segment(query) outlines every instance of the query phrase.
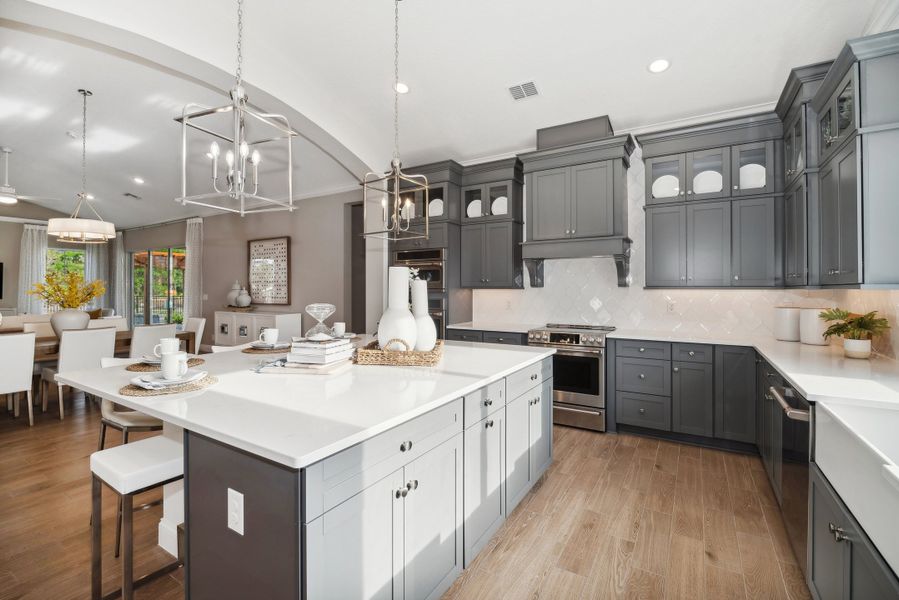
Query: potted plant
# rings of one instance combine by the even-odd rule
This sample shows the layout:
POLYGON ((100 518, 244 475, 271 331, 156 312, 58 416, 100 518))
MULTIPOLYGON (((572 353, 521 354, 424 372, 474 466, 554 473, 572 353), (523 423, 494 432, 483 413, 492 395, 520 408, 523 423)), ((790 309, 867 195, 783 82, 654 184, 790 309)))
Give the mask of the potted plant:
POLYGON ((819 314, 820 318, 831 324, 824 333, 825 340, 831 336, 841 336, 844 340, 844 353, 847 357, 865 359, 871 356, 871 341, 873 337, 881 334, 890 328, 888 320, 877 316, 877 310, 864 314, 856 314, 840 308, 834 308, 823 311, 819 314))
POLYGON ((61 338, 62 331, 76 329, 86 329, 90 319, 89 314, 81 308, 95 298, 103 295, 106 291, 104 282, 100 280, 85 282, 83 276, 76 271, 64 272, 48 272, 45 277, 45 283, 35 283, 29 294, 37 296, 44 300, 48 305, 57 306, 61 309, 50 316, 50 323, 57 337, 61 338))

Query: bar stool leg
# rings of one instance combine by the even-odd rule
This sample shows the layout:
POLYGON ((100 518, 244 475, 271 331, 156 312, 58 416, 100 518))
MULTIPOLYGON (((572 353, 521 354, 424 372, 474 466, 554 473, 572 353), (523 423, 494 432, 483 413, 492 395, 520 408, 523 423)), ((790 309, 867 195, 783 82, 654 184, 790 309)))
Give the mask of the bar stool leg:
POLYGON ((116 527, 116 531, 115 536, 116 538, 114 556, 117 559, 120 555, 122 529, 123 511, 123 501, 120 496, 117 502, 116 527))
POLYGON ((91 532, 91 600, 101 600, 102 572, 101 524, 102 494, 102 484, 99 478, 92 475, 92 499, 91 532))
POLYGON ((124 545, 124 550, 122 560, 122 596, 123 600, 133 600, 133 496, 130 494, 126 494, 121 497, 122 503, 122 513, 124 545))

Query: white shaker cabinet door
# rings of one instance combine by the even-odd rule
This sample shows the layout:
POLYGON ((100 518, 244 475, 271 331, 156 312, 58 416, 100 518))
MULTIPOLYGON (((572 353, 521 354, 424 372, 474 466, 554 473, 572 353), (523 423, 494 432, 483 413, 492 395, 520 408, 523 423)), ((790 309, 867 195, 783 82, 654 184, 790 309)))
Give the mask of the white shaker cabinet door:
POLYGON ((397 491, 404 487, 403 468, 359 493, 306 525, 307 597, 311 600, 328 600, 336 598, 350 598, 388 600, 401 599, 403 595, 403 559, 402 538, 403 498, 397 498, 397 491))
POLYGON ((418 458, 405 467, 405 482, 409 491, 404 500, 404 554, 405 558, 404 591, 406 600, 424 600, 440 597, 462 571, 462 435, 459 434, 418 458))
POLYGON ((504 410, 498 410, 486 418, 469 427, 465 432, 464 443, 465 464, 464 509, 465 567, 469 565, 475 557, 484 547, 501 525, 505 515, 504 481, 505 463, 504 410))
POLYGON ((529 436, 530 403, 534 396, 533 391, 529 391, 511 401, 506 407, 506 493, 507 505, 506 514, 509 515, 528 490, 530 481, 529 452, 530 445, 529 436))

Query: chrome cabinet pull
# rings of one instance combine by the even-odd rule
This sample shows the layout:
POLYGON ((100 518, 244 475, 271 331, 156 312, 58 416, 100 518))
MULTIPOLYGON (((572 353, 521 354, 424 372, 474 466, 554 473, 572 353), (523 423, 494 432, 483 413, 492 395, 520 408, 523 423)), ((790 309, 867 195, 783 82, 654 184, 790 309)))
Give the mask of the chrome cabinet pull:
POLYGON ((693 193, 693 191, 691 190, 687 190, 687 195, 692 195, 693 193))
POLYGON ((641 380, 645 379, 645 374, 641 373, 640 372, 639 377, 641 380))
POLYGON ((490 428, 494 426, 494 422, 493 420, 489 420, 485 422, 485 429, 488 428, 490 428))
POLYGON ((836 527, 833 523, 829 523, 828 526, 830 532, 833 536, 836 542, 840 542, 845 541, 849 539, 842 527, 836 527))
POLYGON ((689 350, 688 355, 691 357, 695 356, 695 351, 690 351, 689 350))
POLYGON ((734 275, 733 279, 736 281, 739 280, 739 276, 738 275, 734 275))
POLYGON ((407 496, 409 490, 406 488, 401 488, 401 489, 395 491, 395 497, 398 499, 403 498, 407 496))
POLYGON ((673 372, 677 373, 679 372, 679 368, 677 367, 673 367, 673 372))
POLYGON ((644 347, 640 347, 638 351, 642 353, 645 352, 645 348, 644 347))
POLYGON ((402 442, 400 446, 400 452, 404 452, 408 451, 412 449, 413 443, 412 441, 405 441, 407 442, 402 442))
POLYGON ((643 415, 644 413, 645 415, 645 409, 643 408, 639 408, 641 409, 638 409, 639 414, 643 415))
POLYGON ((493 404, 492 400, 488 399, 487 398, 484 402, 484 406, 487 407, 491 406, 493 404))
POLYGON ((537 379, 538 375, 536 374, 532 374, 530 377, 531 380, 533 381, 537 379))

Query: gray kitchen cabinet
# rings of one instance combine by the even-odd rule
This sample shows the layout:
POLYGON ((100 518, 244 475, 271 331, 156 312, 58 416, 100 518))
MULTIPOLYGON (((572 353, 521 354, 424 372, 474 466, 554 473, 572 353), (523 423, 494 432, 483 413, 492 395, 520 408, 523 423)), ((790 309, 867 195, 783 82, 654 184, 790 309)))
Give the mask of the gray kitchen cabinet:
POLYGON ((587 238, 613 235, 614 222, 613 169, 611 160, 570 167, 571 188, 570 213, 571 238, 587 238))
POLYGON ((698 200, 730 197, 731 166, 730 147, 690 152, 686 154, 686 200, 698 200))
MULTIPOLYGON (((429 223, 428 230, 428 238, 414 238, 398 240, 394 244, 394 250, 398 251, 418 249, 445 248, 449 245, 449 238, 451 234, 451 228, 458 228, 458 225, 452 224, 446 222, 440 223, 429 223)), ((424 225, 413 223, 410 227, 409 232, 422 235, 424 234, 424 225)))
POLYGON ((818 145, 820 159, 822 163, 828 160, 858 129, 858 116, 856 92, 857 84, 857 69, 854 64, 844 76, 827 102, 818 113, 818 145))
POLYGON ((506 515, 504 494, 505 464, 505 412, 499 404, 498 409, 465 430, 464 437, 464 513, 465 567, 469 565, 477 554, 483 549, 504 521, 506 515))
POLYGON ((671 392, 671 381, 670 362, 651 359, 622 357, 618 356, 615 364, 617 389, 621 391, 662 396, 669 396, 671 392))
POLYGON ((753 348, 733 346, 715 346, 715 367, 714 438, 751 443, 756 444, 756 354, 753 348))
POLYGON ((784 281, 787 287, 804 286, 808 284, 808 258, 807 225, 808 221, 807 200, 807 190, 805 182, 805 176, 799 178, 795 184, 785 192, 784 199, 784 281))
POLYGON ((708 287, 729 286, 731 277, 731 201, 718 202, 690 205, 686 206, 687 274, 687 285, 708 287))
POLYGON ((448 328, 446 332, 446 340, 449 341, 478 342, 483 342, 483 332, 479 330, 456 329, 448 328))
POLYGON ((646 203, 648 205, 684 201, 686 197, 686 154, 677 154, 673 155, 648 158, 644 161, 645 171, 646 203))
POLYGON ((552 378, 548 378, 511 401, 506 406, 506 515, 510 514, 526 494, 534 482, 536 482, 549 466, 552 460, 552 378))
POLYGON ((463 225, 461 235, 461 287, 478 288, 523 288, 521 250, 522 224, 510 221, 463 225))
POLYGON ((553 240, 567 238, 570 230, 569 221, 569 194, 570 172, 568 167, 538 171, 530 175, 528 195, 533 218, 531 221, 530 232, 533 240, 553 240))
POLYGON ((521 199, 520 184, 512 181, 502 181, 483 184, 466 186, 461 189, 462 203, 462 224, 493 220, 510 220, 521 221, 521 199))
POLYGON ((819 171, 820 217, 820 282, 825 285, 854 284, 861 283, 860 266, 861 249, 858 165, 858 156, 856 152, 856 142, 852 141, 835 154, 819 171))
POLYGON ((712 364, 685 362, 673 362, 672 367, 672 412, 671 425, 672 431, 689 434, 710 437, 714 436, 714 373, 712 364))
POLYGON ((778 272, 776 261, 778 244, 776 237, 776 203, 773 197, 735 200, 732 205, 732 277, 731 286, 770 287, 776 285, 778 272))
POLYGON ((806 103, 800 103, 784 126, 784 169, 785 181, 788 186, 804 174, 807 158, 807 146, 806 123, 807 107, 806 103))
POLYGON ((810 559, 808 579, 811 588, 817 600, 886 600, 899 598, 899 581, 819 468, 813 462, 810 466, 810 504, 809 533, 810 559))
POLYGON ((735 197, 762 194, 769 194, 774 192, 774 153, 774 141, 765 141, 738 145, 731 148, 732 165, 731 170, 731 196, 735 197))
POLYGON ((687 276, 687 243, 686 206, 667 206, 646 208, 646 287, 676 287, 685 285, 687 276))

